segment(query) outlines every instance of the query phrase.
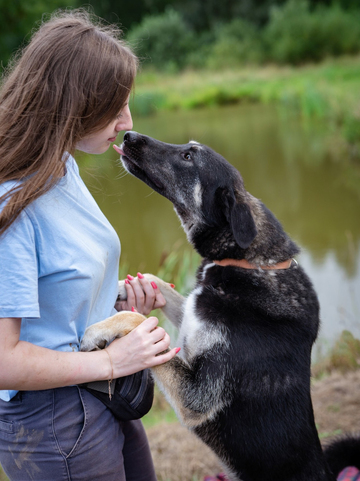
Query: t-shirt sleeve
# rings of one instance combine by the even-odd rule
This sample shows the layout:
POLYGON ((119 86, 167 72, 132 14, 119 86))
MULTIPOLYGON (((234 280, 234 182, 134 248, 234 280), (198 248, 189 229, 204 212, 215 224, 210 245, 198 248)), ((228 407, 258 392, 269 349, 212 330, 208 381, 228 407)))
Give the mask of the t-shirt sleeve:
POLYGON ((0 317, 29 317, 36 318, 40 317, 38 298, 38 266, 34 228, 27 214, 24 210, 5 233, 0 236, 0 317))

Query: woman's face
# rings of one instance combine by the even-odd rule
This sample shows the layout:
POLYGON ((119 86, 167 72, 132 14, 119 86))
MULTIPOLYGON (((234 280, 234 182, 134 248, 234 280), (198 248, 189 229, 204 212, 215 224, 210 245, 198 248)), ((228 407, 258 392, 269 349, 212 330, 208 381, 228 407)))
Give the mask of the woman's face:
POLYGON ((101 154, 107 151, 111 143, 115 142, 117 134, 121 131, 132 130, 133 124, 128 102, 116 118, 103 129, 87 136, 77 143, 76 148, 81 151, 92 154, 101 154))

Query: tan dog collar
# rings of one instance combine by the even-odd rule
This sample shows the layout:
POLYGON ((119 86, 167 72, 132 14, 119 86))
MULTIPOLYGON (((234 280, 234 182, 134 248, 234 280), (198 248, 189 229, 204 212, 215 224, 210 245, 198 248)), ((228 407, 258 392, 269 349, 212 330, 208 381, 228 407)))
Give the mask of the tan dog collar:
POLYGON ((277 270, 286 269, 290 268, 293 264, 298 265, 297 261, 293 258, 276 264, 270 265, 255 265, 244 259, 230 259, 214 260, 213 262, 218 265, 223 267, 228 266, 238 267, 246 269, 252 269, 273 270, 277 270))

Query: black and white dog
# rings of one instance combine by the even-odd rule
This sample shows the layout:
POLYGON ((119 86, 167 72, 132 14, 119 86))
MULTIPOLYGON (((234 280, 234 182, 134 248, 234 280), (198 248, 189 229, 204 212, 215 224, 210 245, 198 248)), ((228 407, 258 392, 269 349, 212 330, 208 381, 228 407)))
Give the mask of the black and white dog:
MULTIPOLYGON (((340 441, 331 447, 328 455, 323 453, 315 425, 310 394, 310 370, 311 350, 319 329, 319 304, 312 285, 303 269, 292 259, 300 250, 284 231, 277 219, 261 202, 246 191, 240 173, 222 157, 208 147, 194 142, 184 145, 170 145, 134 132, 126 132, 122 146, 122 161, 125 169, 172 202, 190 242, 203 258, 197 274, 196 286, 186 299, 155 277, 166 299, 165 314, 178 327, 181 355, 152 370, 155 378, 182 422, 197 435, 218 455, 231 481, 334 481, 339 471, 348 465, 360 465, 360 439, 354 438, 340 441)), ((84 334, 82 350, 90 350, 125 333, 144 319, 140 314, 121 313, 91 327, 84 334)), ((126 296, 124 286, 120 282, 120 298, 126 296)))

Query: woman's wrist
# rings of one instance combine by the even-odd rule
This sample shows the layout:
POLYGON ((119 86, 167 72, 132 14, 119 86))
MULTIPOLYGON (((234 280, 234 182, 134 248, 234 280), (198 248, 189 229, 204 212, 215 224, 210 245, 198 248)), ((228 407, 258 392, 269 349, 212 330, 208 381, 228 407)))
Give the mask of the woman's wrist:
POLYGON ((109 381, 112 381, 114 377, 113 363, 112 362, 111 356, 108 350, 105 347, 104 351, 107 353, 108 359, 108 360, 110 363, 110 374, 108 378, 109 381))
POLYGON ((94 358, 88 367, 91 369, 93 365, 94 371, 90 373, 93 381, 100 380, 111 380, 114 374, 113 367, 112 358, 111 360, 110 354, 107 349, 101 349, 103 350, 95 351, 91 352, 91 354, 97 354, 94 366, 94 358), (101 356, 101 359, 98 358, 101 356))

